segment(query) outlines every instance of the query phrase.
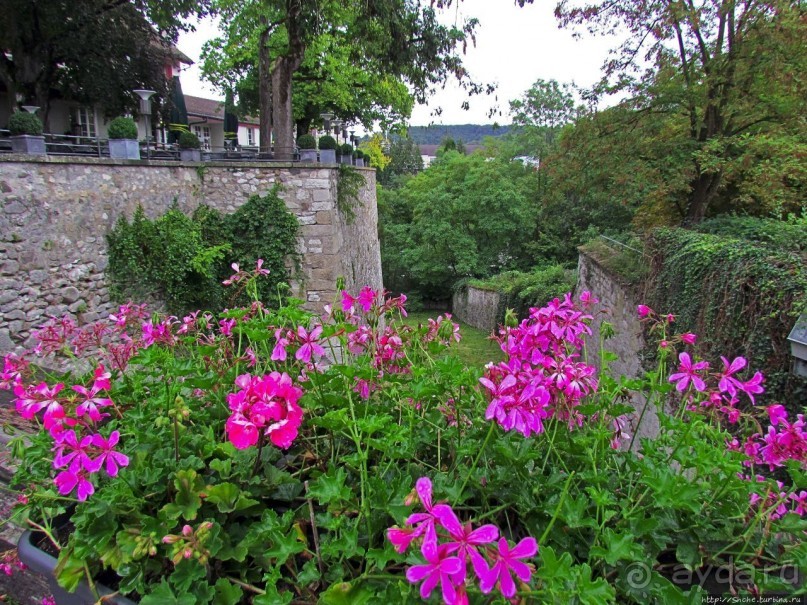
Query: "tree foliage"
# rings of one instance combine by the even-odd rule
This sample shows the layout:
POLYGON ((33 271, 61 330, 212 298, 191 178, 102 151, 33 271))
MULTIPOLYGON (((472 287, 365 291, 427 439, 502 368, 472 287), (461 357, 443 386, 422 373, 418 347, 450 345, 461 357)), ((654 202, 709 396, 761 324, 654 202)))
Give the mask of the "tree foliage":
POLYGON ((109 116, 133 110, 135 105, 131 89, 146 87, 164 92, 166 84, 162 68, 171 49, 167 44, 183 26, 182 19, 191 15, 206 14, 207 0, 83 0, 79 2, 35 2, 31 0, 1 0, 0 6, 0 57, 0 79, 8 92, 9 105, 14 105, 18 93, 28 102, 41 106, 46 125, 53 91, 63 98, 93 105, 109 116))

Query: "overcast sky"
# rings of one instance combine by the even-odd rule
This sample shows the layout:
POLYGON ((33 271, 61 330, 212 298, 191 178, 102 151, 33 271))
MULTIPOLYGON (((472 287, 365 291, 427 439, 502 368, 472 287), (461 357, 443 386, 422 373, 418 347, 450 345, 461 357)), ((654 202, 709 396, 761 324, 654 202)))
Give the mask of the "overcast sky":
MULTIPOLYGON (((595 38, 585 34, 576 40, 569 29, 558 29, 553 13, 555 3, 548 0, 536 0, 535 4, 519 8, 510 0, 463 0, 442 16, 443 21, 451 23, 455 18, 476 17, 480 22, 477 32, 477 46, 469 48, 464 60, 467 68, 476 81, 496 83, 499 87, 493 97, 480 96, 469 99, 466 93, 453 84, 448 85, 431 99, 428 105, 415 107, 410 123, 414 125, 475 123, 482 124, 496 122, 507 124, 511 122, 508 112, 508 101, 517 98, 538 79, 555 79, 561 82, 574 82, 583 87, 592 85, 600 76, 600 69, 609 49, 615 44, 613 39, 595 38), (496 103, 502 113, 489 118, 488 113, 496 103), (470 101, 470 110, 464 111, 460 107, 465 100, 470 101), (432 115, 437 107, 443 108, 440 116, 432 115)), ((194 60, 198 61, 203 42, 217 36, 217 26, 212 20, 199 22, 196 32, 181 34, 177 47, 194 60)), ((192 95, 219 99, 224 98, 209 84, 202 82, 197 64, 182 73, 183 92, 192 95)))

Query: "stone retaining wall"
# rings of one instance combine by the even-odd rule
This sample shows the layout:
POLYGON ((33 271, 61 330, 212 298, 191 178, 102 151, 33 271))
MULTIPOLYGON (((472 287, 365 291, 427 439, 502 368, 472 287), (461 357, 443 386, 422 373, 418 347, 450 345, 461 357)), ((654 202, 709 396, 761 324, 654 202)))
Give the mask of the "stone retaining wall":
MULTIPOLYGON (((614 377, 625 376, 631 378, 642 376, 645 371, 641 362, 641 354, 645 346, 642 324, 638 320, 637 307, 641 302, 637 293, 616 276, 607 271, 593 258, 581 252, 579 256, 578 271, 577 293, 588 290, 600 300, 600 309, 604 312, 595 314, 591 327, 593 333, 588 341, 595 346, 589 350, 588 358, 591 363, 598 364, 597 345, 600 341, 602 323, 606 321, 613 325, 615 334, 604 343, 605 349, 615 354, 618 358, 609 364, 609 371, 614 377)), ((647 406, 634 446, 638 447, 640 437, 648 437, 653 438, 659 435, 659 422, 655 406, 647 406)), ((632 422, 635 427, 647 400, 636 393, 630 403, 636 411, 632 422)))
POLYGON ((265 194, 278 182, 282 187, 280 195, 302 224, 298 245, 303 258, 301 280, 292 284, 296 295, 306 300, 306 308, 317 311, 334 298, 336 278, 343 275, 352 291, 366 284, 378 289, 382 287, 374 169, 358 169, 366 178, 352 224, 348 222, 336 206, 338 167, 291 163, 244 163, 222 162, 202 164, 152 161, 117 161, 97 158, 49 157, 35 160, 27 156, 0 155, 0 351, 7 351, 29 340, 31 329, 43 323, 48 316, 75 315, 82 324, 107 315, 114 307, 104 274, 108 263, 105 237, 122 214, 130 218, 140 204, 149 218, 159 217, 176 200, 180 208, 189 214, 202 202, 223 212, 233 212, 253 194, 265 194))
POLYGON ((457 319, 473 327, 491 332, 495 330, 502 318, 499 317, 499 308, 502 296, 496 291, 485 290, 471 286, 465 286, 454 294, 452 302, 452 312, 457 319))

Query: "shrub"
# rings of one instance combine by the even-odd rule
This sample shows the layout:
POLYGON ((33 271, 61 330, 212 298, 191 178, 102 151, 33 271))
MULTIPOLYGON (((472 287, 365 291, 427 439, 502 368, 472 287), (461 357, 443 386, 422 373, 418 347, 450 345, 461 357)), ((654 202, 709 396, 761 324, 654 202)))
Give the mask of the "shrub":
POLYGON ((128 117, 117 117, 111 121, 108 127, 108 135, 109 139, 137 139, 138 133, 137 125, 133 119, 128 117))
POLYGON ((182 149, 201 149, 201 143, 197 135, 191 132, 184 131, 180 133, 178 140, 179 147, 182 149))
POLYGON ((325 135, 319 138, 319 150, 333 150, 337 149, 337 143, 333 136, 325 135))
POLYGON ((340 146, 340 155, 345 156, 352 156, 353 151, 353 147, 349 143, 345 143, 340 146))
POLYGON ((315 137, 309 134, 305 134, 300 136, 297 140, 297 144, 299 148, 307 150, 316 149, 316 141, 315 137))
MULTIPOLYGON (((700 571, 730 568, 718 586, 745 600, 798 589, 786 583, 804 575, 807 438, 802 423, 775 406, 733 416, 737 399, 747 401, 760 391, 760 377, 735 358, 724 372, 710 370, 665 318, 645 308, 642 320, 661 342, 658 368, 645 376, 626 381, 597 370, 589 361, 610 359, 587 335, 597 306, 589 292, 551 302, 497 337, 506 360, 481 367, 465 367, 450 350, 460 328, 444 315, 415 327, 402 323, 403 298, 385 299, 368 287, 335 297, 326 316, 318 317, 293 304, 272 312, 255 300, 217 316, 201 312, 183 318, 152 316, 140 305, 126 304, 108 319, 80 328, 67 317, 53 320, 32 335, 36 349, 24 357, 6 356, 1 388, 13 388, 16 409, 30 424, 31 434, 11 441, 8 448, 20 463, 11 487, 20 491, 10 520, 42 530, 59 551, 58 582, 69 591, 93 573, 116 582, 112 588, 147 605, 274 604, 415 604, 440 583, 429 603, 536 603, 625 604, 705 602, 700 571), (30 362, 74 353, 98 360, 85 372, 46 378, 32 376, 30 362), (641 450, 629 421, 639 412, 626 402, 640 394, 659 417, 659 436, 642 438, 641 450), (73 528, 65 532, 55 519, 70 508, 73 528)), ((231 287, 254 293, 265 271, 259 262, 228 277, 231 287)))
POLYGON ((18 112, 12 114, 8 121, 8 128, 12 136, 27 135, 38 136, 42 134, 43 128, 42 122, 36 115, 26 112, 18 112))

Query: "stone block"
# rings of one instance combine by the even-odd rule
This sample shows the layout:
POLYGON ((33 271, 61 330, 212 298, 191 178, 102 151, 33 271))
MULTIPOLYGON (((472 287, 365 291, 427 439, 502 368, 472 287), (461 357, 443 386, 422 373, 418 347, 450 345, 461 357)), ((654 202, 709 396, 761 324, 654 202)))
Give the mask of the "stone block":
POLYGON ((63 290, 61 294, 61 300, 65 303, 73 303, 79 300, 80 294, 79 290, 76 288, 71 286, 63 290))
POLYGON ((19 262, 12 260, 6 260, 0 268, 0 273, 7 275, 14 275, 18 273, 19 269, 19 262))

